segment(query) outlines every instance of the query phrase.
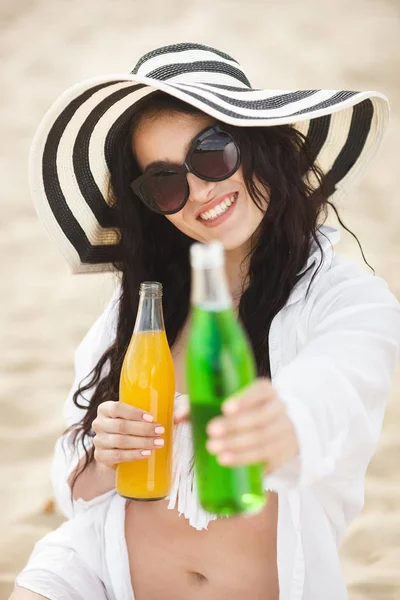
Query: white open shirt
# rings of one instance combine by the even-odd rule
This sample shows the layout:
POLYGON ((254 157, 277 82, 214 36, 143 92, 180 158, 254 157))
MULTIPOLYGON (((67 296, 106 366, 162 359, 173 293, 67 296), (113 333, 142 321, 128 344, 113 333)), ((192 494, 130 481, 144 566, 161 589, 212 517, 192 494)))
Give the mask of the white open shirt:
MULTIPOLYGON (((400 344, 400 311, 398 302, 389 290, 386 282, 333 252, 332 246, 339 240, 339 232, 327 227, 321 227, 319 237, 323 250, 323 262, 308 292, 308 287, 322 257, 315 244, 304 270, 309 269, 293 290, 285 306, 275 317, 270 328, 269 341, 272 382, 280 397, 284 401, 297 433, 300 451, 298 458, 265 478, 265 488, 279 493, 277 559, 281 600, 344 600, 348 598, 339 563, 338 550, 346 528, 363 507, 365 471, 378 443, 388 394, 400 344)), ((52 476, 56 500, 69 520, 37 543, 28 563, 15 583, 55 600, 134 600, 124 530, 125 501, 112 491, 89 502, 79 501, 72 503, 67 480, 82 454, 74 452, 61 438, 56 445, 52 476)), ((176 509, 197 529, 205 528, 214 515, 207 514, 197 503, 196 484, 188 476, 188 466, 192 453, 190 423, 182 423, 174 428, 174 476, 169 508, 176 509)), ((76 379, 65 406, 66 426, 78 421, 84 412, 73 405, 72 395, 80 381, 88 374, 115 337, 119 292, 118 288, 108 306, 78 347, 75 358, 76 379)))

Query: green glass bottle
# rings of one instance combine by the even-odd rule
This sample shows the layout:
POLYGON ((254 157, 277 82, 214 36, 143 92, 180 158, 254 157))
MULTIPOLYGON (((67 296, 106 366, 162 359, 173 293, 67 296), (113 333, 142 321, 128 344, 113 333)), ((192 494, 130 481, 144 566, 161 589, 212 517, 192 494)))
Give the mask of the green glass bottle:
POLYGON ((221 414, 221 404, 230 396, 249 385, 256 377, 255 361, 249 341, 233 310, 225 275, 223 246, 219 241, 206 245, 196 243, 191 246, 190 254, 192 270, 191 311, 189 336, 186 351, 186 376, 190 405, 195 457, 195 472, 200 503, 205 510, 221 516, 229 516, 242 513, 257 513, 265 506, 267 497, 263 485, 265 464, 258 464, 236 467, 223 466, 206 449, 207 434, 206 429, 208 421, 221 414))

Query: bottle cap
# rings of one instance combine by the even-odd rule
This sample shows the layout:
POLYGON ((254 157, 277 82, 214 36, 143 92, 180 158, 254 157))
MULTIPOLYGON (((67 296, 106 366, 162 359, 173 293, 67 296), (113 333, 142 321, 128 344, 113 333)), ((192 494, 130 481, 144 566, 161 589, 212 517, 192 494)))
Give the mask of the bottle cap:
POLYGON ((223 244, 217 240, 208 244, 194 243, 190 248, 190 258, 191 266, 196 269, 212 269, 212 268, 224 265, 224 251, 223 244))

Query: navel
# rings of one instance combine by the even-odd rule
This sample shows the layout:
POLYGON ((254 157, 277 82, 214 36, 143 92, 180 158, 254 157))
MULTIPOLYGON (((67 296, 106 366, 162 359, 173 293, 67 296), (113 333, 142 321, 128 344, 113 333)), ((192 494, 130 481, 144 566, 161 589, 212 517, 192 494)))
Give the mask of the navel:
POLYGON ((206 576, 199 572, 193 571, 188 571, 189 576, 193 582, 200 584, 198 585, 203 585, 207 583, 208 583, 208 579, 206 576))

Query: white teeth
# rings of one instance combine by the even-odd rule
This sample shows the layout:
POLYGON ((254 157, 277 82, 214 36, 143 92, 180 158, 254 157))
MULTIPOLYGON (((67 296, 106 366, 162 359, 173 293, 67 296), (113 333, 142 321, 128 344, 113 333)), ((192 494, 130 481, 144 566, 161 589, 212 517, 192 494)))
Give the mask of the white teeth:
POLYGON ((236 195, 232 195, 227 199, 222 202, 212 209, 204 213, 200 214, 200 218, 204 220, 212 220, 225 212, 233 203, 236 199, 236 195))

